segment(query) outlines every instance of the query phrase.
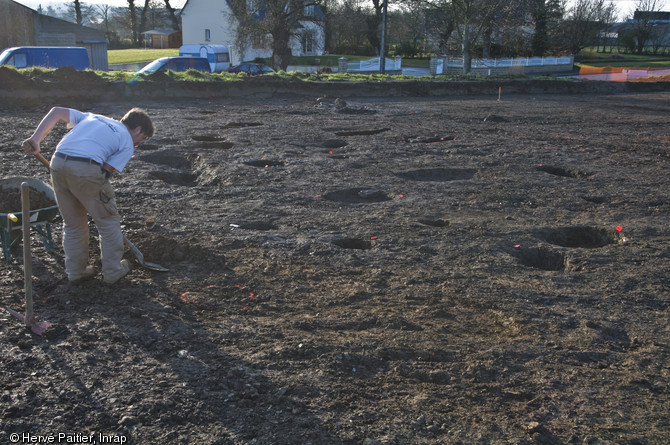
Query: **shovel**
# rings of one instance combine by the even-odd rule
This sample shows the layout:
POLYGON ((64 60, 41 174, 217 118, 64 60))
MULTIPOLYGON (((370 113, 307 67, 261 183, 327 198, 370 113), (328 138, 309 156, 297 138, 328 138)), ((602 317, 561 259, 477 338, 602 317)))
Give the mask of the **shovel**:
POLYGON ((170 270, 155 263, 145 261, 143 255, 139 249, 127 238, 125 234, 123 236, 124 242, 132 251, 136 257, 140 265, 148 269, 158 271, 165 272, 170 270))
MULTIPOLYGON (((146 268, 151 270, 165 272, 170 270, 156 263, 146 262, 144 259, 144 257, 140 250, 127 238, 125 234, 123 236, 124 242, 132 251, 136 257, 140 265, 146 268)), ((34 156, 46 167, 50 170, 50 164, 44 157, 41 153, 35 153, 34 156)))

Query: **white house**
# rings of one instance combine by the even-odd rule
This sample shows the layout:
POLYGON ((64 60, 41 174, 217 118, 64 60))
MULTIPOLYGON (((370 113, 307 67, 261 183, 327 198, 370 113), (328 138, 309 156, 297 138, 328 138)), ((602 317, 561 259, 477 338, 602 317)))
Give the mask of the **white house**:
MULTIPOLYGON (((228 0, 187 0, 181 11, 183 44, 223 44, 230 50, 231 64, 235 65, 243 62, 272 56, 272 52, 269 42, 270 36, 240 41, 238 37, 238 22, 235 18, 228 0)), ((290 47, 294 56, 323 55, 325 48, 325 16, 318 6, 306 6, 305 11, 305 16, 311 19, 300 21, 298 26, 292 32, 290 47)), ((248 0, 250 9, 254 7, 254 0, 248 0)))

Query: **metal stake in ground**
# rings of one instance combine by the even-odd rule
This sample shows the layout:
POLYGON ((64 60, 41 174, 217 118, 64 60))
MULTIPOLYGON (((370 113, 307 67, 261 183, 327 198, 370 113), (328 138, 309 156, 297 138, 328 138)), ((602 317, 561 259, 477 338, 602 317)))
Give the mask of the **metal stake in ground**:
POLYGON ((25 322, 29 327, 34 321, 32 291, 32 259, 30 241, 30 206, 29 187, 28 183, 24 182, 21 185, 22 219, 23 241, 24 275, 25 301, 25 322))

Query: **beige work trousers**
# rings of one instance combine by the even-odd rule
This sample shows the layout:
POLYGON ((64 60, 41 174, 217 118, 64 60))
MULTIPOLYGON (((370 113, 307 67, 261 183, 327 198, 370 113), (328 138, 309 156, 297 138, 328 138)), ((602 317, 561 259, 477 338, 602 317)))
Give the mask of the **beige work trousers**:
POLYGON ((89 228, 87 215, 91 216, 98 230, 101 255, 103 276, 116 276, 120 271, 124 248, 123 236, 120 225, 120 216, 117 209, 114 192, 109 181, 99 165, 73 160, 66 160, 54 156, 51 161, 51 177, 58 206, 63 220, 63 247, 65 254, 65 264, 68 277, 81 276, 89 263, 89 228))

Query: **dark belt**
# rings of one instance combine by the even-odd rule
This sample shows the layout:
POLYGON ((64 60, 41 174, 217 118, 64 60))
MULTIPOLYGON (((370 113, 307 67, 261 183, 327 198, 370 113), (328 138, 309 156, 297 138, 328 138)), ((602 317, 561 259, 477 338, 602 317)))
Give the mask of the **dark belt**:
POLYGON ((69 160, 81 162, 85 162, 90 164, 94 164, 99 166, 103 165, 102 164, 94 160, 88 158, 73 156, 67 155, 63 153, 57 151, 54 155, 65 160, 69 160))

